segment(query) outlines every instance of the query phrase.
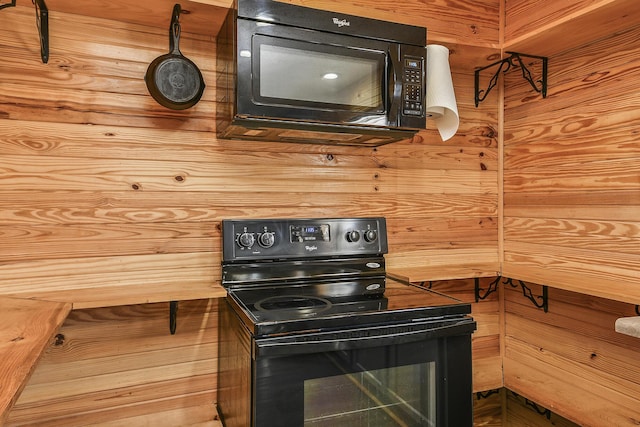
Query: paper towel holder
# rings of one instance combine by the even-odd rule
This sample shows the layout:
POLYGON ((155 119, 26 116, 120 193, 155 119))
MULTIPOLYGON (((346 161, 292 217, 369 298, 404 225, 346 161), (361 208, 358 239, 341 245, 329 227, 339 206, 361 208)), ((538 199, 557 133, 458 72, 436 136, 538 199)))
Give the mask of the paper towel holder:
POLYGON ((521 69, 523 78, 529 82, 532 87, 537 93, 541 93, 544 99, 547 95, 547 75, 548 57, 530 55, 514 52, 505 52, 510 56, 487 66, 475 70, 475 106, 478 107, 479 103, 482 102, 497 83, 500 72, 506 73, 513 67, 519 65, 521 69), (522 59, 523 57, 528 58, 537 59, 542 61, 541 79, 535 80, 532 76, 531 71, 527 68, 522 59), (480 72, 499 65, 499 67, 489 82, 488 88, 484 90, 479 89, 480 79, 480 72))

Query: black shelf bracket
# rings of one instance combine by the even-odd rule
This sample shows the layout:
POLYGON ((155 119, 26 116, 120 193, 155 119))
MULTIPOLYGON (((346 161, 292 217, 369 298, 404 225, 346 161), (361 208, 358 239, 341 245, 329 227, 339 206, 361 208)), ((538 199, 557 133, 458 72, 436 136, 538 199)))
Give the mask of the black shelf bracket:
POLYGON ((512 279, 508 278, 504 284, 509 284, 511 287, 516 288, 519 286, 521 287, 523 292, 523 296, 527 298, 538 308, 543 309, 545 313, 548 312, 548 287, 545 285, 542 286, 542 296, 534 296, 532 291, 522 280, 518 280, 519 284, 514 284, 512 279))
POLYGON ((49 58, 49 37, 48 14, 48 9, 44 0, 32 0, 33 5, 34 3, 36 14, 36 23, 38 31, 40 41, 41 51, 41 56, 42 62, 46 64, 49 58))
POLYGON ((636 314, 640 316, 640 307, 638 304, 637 306, 636 304, 635 309, 636 314))
POLYGON ((477 401, 478 400, 485 399, 489 397, 494 394, 499 394, 500 390, 498 389, 492 389, 494 390, 490 390, 482 392, 476 392, 477 401))
POLYGON ((480 103, 487 97, 490 92, 497 84, 500 73, 507 73, 513 67, 520 66, 523 78, 528 81, 531 86, 537 93, 541 93, 544 99, 547 95, 547 89, 548 59, 547 57, 528 55, 515 52, 505 52, 510 56, 487 66, 475 70, 475 106, 478 107, 480 103), (522 58, 528 58, 542 60, 542 68, 541 77, 537 80, 534 79, 531 72, 524 62, 522 58), (490 80, 486 90, 480 89, 480 73, 485 70, 496 67, 498 65, 498 69, 490 80))
POLYGON ((174 335, 176 331, 177 323, 177 321, 178 301, 170 301, 170 313, 169 317, 170 331, 171 335, 174 335))
POLYGON ((498 290, 498 285, 502 277, 498 276, 495 280, 490 283, 486 291, 480 287, 480 282, 479 278, 474 278, 475 286, 475 302, 486 299, 490 294, 498 290), (484 291, 483 295, 480 293, 484 291))
POLYGON ((0 4, 0 9, 2 9, 10 7, 15 7, 16 5, 16 0, 12 0, 8 3, 6 3, 0 4))
POLYGON ((427 286, 427 281, 423 281, 417 284, 422 287, 426 287, 428 289, 432 289, 433 283, 433 281, 428 281, 428 285, 427 286))
POLYGON ((519 394, 510 390, 509 391, 510 393, 518 399, 521 397, 524 399, 524 403, 534 409, 539 415, 543 415, 544 416, 549 420, 551 419, 551 410, 549 409, 544 408, 540 406, 534 402, 523 396, 521 396, 519 394))

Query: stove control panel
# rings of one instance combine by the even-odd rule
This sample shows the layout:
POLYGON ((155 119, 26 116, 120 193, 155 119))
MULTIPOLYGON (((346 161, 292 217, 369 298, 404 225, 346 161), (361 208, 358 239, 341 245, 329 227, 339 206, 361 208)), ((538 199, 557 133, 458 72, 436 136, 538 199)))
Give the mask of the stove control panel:
POLYGON ((320 218, 298 219, 264 219, 222 220, 223 261, 235 261, 304 258, 329 258, 358 255, 378 255, 387 253, 388 249, 385 217, 374 217, 370 218, 320 218))

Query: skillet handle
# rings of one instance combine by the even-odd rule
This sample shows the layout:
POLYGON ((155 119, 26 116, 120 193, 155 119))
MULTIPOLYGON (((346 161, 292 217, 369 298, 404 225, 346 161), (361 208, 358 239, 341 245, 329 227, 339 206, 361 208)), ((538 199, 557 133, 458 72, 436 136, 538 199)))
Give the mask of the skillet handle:
POLYGON ((171 54, 181 55, 179 48, 179 41, 181 30, 179 21, 179 17, 181 12, 181 8, 180 4, 176 3, 173 9, 171 23, 169 29, 169 44, 170 48, 169 50, 171 54))

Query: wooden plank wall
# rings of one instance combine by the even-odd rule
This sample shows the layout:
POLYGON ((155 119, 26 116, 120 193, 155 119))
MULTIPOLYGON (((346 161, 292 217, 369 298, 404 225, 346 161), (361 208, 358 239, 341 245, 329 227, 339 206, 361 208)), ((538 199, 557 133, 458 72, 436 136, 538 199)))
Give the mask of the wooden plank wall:
POLYGON ((505 427, 520 427, 524 426, 531 427, 579 427, 579 425, 574 423, 539 405, 507 389, 501 389, 505 400, 503 412, 504 412, 503 418, 505 421, 502 425, 505 427))
MULTIPOLYGON (((640 367, 637 359, 640 349, 640 339, 614 332, 614 324, 617 317, 634 315, 634 305, 549 287, 549 312, 545 313, 523 297, 521 289, 505 285, 505 320, 506 326, 504 368, 505 387, 582 426, 636 426, 640 421, 640 367)), ((538 285, 527 283, 536 295, 540 295, 542 288, 538 285)))
MULTIPOLYGON (((496 60, 498 0, 467 2, 465 7, 451 8, 449 2, 421 15, 423 1, 413 0, 391 14, 394 19, 442 29, 428 35, 451 48, 451 62, 461 118, 461 129, 453 139, 443 144, 432 125, 412 140, 375 149, 220 141, 215 138, 215 38, 193 33, 184 22, 180 50, 200 67, 208 84, 202 99, 193 109, 178 112, 164 109, 148 95, 143 79, 148 63, 167 51, 166 28, 59 12, 50 4, 50 61, 42 65, 32 3, 20 0, 17 7, 0 10, 0 142, 0 294, 72 301, 76 310, 60 332, 65 338, 51 348, 11 414, 11 424, 79 425, 92 423, 134 425, 150 419, 157 426, 196 423, 210 415, 210 405, 215 399, 215 305, 207 297, 220 295, 220 219, 232 217, 387 216, 390 236, 390 264, 403 267, 434 261, 451 266, 468 261, 498 265, 498 204, 497 98, 495 94, 478 109, 473 107, 473 67, 496 60), (181 304, 177 336, 168 335, 168 303, 172 299, 193 299, 181 304)), ((382 15, 385 2, 358 2, 357 10, 382 15)), ((349 9, 351 3, 317 1, 304 4, 349 9)), ((122 9, 122 17, 137 11, 122 9)))
MULTIPOLYGON (((636 426, 640 419, 640 363, 638 357, 640 340, 614 333, 615 318, 635 315, 634 305, 640 303, 640 140, 637 130, 640 120, 640 97, 638 89, 640 78, 640 21, 628 29, 553 55, 549 59, 549 86, 547 99, 541 99, 515 71, 505 77, 504 184, 504 254, 503 275, 549 286, 549 314, 534 308, 517 289, 506 288, 506 326, 504 372, 505 386, 579 424, 587 426, 636 426)), ((572 6, 559 2, 544 2, 544 8, 523 0, 507 3, 507 36, 516 36, 523 23, 529 22, 528 31, 542 30, 551 21, 565 19, 575 11, 574 6, 589 7, 590 1, 575 2, 572 6)))
POLYGON ((7 425, 70 426, 103 425, 153 425, 164 426, 189 425, 213 419, 216 413, 213 405, 217 366, 217 299, 180 302, 175 336, 169 333, 168 304, 162 303, 76 310, 72 312, 28 384, 10 415, 7 425))
POLYGON ((640 120, 640 97, 637 89, 640 78, 640 21, 635 27, 549 58, 549 96, 542 100, 515 71, 505 78, 504 215, 504 260, 503 275, 621 301, 640 303, 640 155, 640 137, 637 131, 640 120))

